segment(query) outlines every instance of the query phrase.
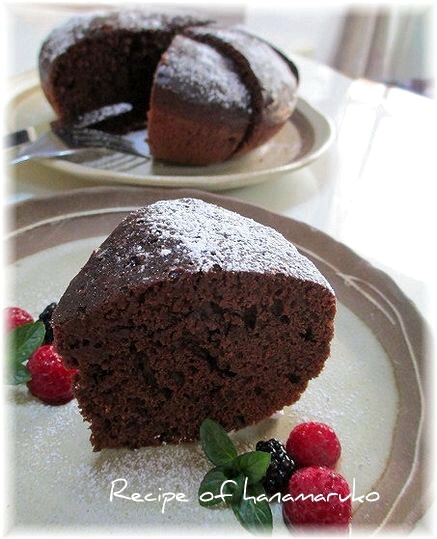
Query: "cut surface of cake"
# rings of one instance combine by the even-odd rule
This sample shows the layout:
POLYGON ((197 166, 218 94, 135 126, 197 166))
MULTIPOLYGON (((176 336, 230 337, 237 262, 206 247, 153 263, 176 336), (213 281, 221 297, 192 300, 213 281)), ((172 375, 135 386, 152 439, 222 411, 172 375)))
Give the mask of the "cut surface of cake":
POLYGON ((127 129, 144 126, 154 72, 161 56, 177 33, 188 27, 208 23, 207 19, 185 15, 174 15, 144 12, 136 8, 117 11, 105 11, 76 16, 55 28, 47 37, 42 45, 39 56, 39 70, 41 85, 46 96, 55 111, 62 120, 69 121, 86 112, 119 102, 128 102, 135 108, 130 116, 124 118, 127 129))
POLYGON ((336 304, 333 290, 314 265, 278 232, 241 215, 197 199, 162 200, 131 213, 92 255, 61 298, 53 318, 55 344, 68 366, 80 369, 75 390, 81 413, 91 425, 91 442, 96 450, 111 447, 137 447, 196 440, 202 419, 209 417, 219 422, 228 430, 238 429, 259 421, 299 399, 309 380, 319 374, 329 354, 336 304))

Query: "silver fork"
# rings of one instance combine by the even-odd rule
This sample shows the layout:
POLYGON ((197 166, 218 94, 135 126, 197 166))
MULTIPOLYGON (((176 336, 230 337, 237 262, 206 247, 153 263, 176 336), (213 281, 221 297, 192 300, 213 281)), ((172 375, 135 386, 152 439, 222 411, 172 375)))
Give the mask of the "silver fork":
POLYGON ((35 128, 30 128, 13 133, 6 137, 6 146, 12 146, 23 143, 27 144, 8 162, 12 165, 35 159, 61 158, 76 155, 80 156, 85 159, 95 157, 97 152, 102 153, 115 152, 132 155, 146 159, 150 159, 146 145, 136 141, 132 141, 121 136, 111 134, 85 126, 97 121, 126 112, 125 104, 120 104, 107 107, 88 113, 76 121, 74 125, 67 125, 56 122, 50 123, 50 130, 35 139, 35 128))

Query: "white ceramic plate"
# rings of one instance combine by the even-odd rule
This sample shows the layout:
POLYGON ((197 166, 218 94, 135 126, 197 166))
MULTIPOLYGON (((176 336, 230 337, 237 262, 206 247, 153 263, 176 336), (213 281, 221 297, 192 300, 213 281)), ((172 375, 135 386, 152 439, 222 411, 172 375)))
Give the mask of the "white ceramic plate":
MULTIPOLYGON (((301 421, 316 420, 333 425, 344 447, 338 470, 352 483, 354 479, 357 496, 377 491, 381 501, 354 504, 353 531, 365 526, 372 532, 394 525, 408 528, 421 515, 426 487, 424 480, 424 405, 423 370, 425 366, 424 325, 416 310, 389 277, 328 236, 301 223, 240 202, 195 191, 127 188, 97 188, 25 202, 15 206, 15 226, 9 236, 12 258, 8 269, 15 284, 9 302, 26 308, 36 315, 49 303, 57 300, 93 250, 131 209, 160 199, 194 196, 216 203, 274 227, 295 243, 302 252, 312 259, 333 285, 339 301, 332 352, 321 375, 312 381, 300 401, 268 419, 232 435, 241 449, 253 449, 257 440, 273 437, 285 439, 293 426, 301 421)), ((74 530, 79 526, 107 532, 119 529, 146 533, 152 529, 207 527, 216 531, 220 525, 242 532, 229 509, 202 509, 195 498, 199 483, 208 466, 197 443, 130 450, 105 450, 93 453, 86 424, 82 420, 75 401, 60 407, 46 406, 31 396, 24 387, 8 391, 8 406, 12 444, 10 455, 13 472, 10 483, 13 526, 45 529, 60 528, 74 530), (189 499, 188 503, 169 503, 163 514, 159 502, 142 504, 121 500, 109 501, 111 482, 119 478, 127 479, 130 493, 184 492, 189 499)), ((274 506, 274 530, 284 530, 280 507, 274 506)))
MULTIPOLYGON (((303 99, 299 97, 296 109, 290 120, 275 137, 259 148, 242 157, 232 159, 223 163, 202 167, 177 166, 154 160, 146 161, 140 158, 114 153, 107 154, 96 160, 80 163, 64 160, 47 160, 43 163, 48 167, 87 179, 153 186, 178 187, 195 187, 212 191, 239 187, 259 183, 279 174, 295 170, 307 165, 322 155, 333 141, 334 129, 331 121, 303 99)), ((8 106, 8 130, 13 131, 31 126, 43 125, 54 118, 54 113, 43 95, 35 73, 31 72, 16 79, 12 83, 13 95, 8 106)), ((134 136, 145 138, 145 132, 137 132, 134 136)))

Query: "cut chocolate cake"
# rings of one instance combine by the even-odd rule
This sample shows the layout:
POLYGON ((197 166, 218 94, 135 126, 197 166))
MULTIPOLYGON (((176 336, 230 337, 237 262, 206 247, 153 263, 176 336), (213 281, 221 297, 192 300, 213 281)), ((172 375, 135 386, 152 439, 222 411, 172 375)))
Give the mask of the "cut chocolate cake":
POLYGON ((313 264, 299 253, 294 246, 275 230, 232 212, 196 199, 161 200, 128 215, 91 257, 61 298, 53 317, 55 344, 68 366, 80 369, 75 390, 82 414, 91 424, 91 440, 95 450, 111 447, 136 447, 193 440, 197 438, 200 424, 207 417, 217 420, 229 431, 255 423, 299 399, 309 380, 319 374, 329 353, 336 303, 334 292, 313 264))
POLYGON ((271 138, 291 117, 297 101, 298 74, 295 65, 263 40, 238 29, 221 27, 199 17, 149 14, 136 10, 125 10, 117 12, 105 12, 77 17, 53 30, 42 45, 39 60, 41 86, 48 100, 61 120, 71 122, 85 113, 124 101, 132 105, 132 111, 99 124, 98 128, 126 132, 145 127, 147 117, 147 138, 152 155, 156 158, 181 164, 204 165, 222 161, 251 150, 271 138))

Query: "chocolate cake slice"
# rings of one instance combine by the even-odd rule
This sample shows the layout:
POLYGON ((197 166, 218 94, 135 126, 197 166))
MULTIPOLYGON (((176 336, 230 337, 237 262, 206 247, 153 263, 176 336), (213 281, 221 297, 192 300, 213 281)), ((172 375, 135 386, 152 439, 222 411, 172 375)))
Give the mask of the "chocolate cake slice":
POLYGON ((240 215, 196 199, 161 200, 129 214, 93 254, 80 272, 71 282, 56 308, 53 319, 55 344, 68 366, 80 369, 75 390, 81 413, 91 424, 91 442, 96 450, 111 447, 136 447, 193 440, 197 438, 200 424, 206 416, 218 420, 228 431, 255 423, 298 399, 310 380, 319 374, 329 353, 336 303, 334 292, 315 266, 278 232, 240 215))
POLYGON ((209 45, 178 34, 162 57, 155 73, 148 116, 148 141, 153 157, 179 163, 200 165, 223 161, 232 155, 240 144, 247 131, 251 117, 251 95, 242 81, 234 62, 209 45))

